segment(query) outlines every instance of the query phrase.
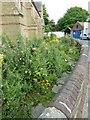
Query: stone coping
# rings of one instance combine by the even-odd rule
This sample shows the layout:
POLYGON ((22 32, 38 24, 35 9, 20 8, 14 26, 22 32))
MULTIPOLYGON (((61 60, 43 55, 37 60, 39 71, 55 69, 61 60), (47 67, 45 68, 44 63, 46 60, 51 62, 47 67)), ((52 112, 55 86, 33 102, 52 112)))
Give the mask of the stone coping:
POLYGON ((76 66, 74 70, 70 76, 69 77, 67 81, 68 81, 64 87, 60 92, 60 94, 59 92, 56 98, 55 98, 49 103, 48 108, 47 107, 39 117, 40 118, 82 118, 83 107, 84 105, 85 99, 87 88, 89 76, 88 57, 89 50, 87 46, 82 46, 81 55, 79 61, 78 61, 76 66))

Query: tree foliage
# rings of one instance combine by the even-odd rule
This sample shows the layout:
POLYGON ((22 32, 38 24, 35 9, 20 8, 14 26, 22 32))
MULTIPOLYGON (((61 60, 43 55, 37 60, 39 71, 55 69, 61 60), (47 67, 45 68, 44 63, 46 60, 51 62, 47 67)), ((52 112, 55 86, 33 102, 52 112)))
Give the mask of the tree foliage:
POLYGON ((83 9, 80 7, 70 7, 72 8, 68 9, 64 16, 58 20, 56 27, 56 29, 60 31, 60 30, 64 30, 65 29, 69 26, 69 27, 73 27, 73 26, 77 21, 84 22, 85 22, 88 16, 88 12, 84 9, 83 9))
POLYGON ((43 16, 45 24, 46 25, 50 24, 49 23, 49 16, 46 9, 45 4, 43 6, 43 16))
POLYGON ((45 26, 44 28, 46 33, 47 32, 55 31, 55 27, 56 27, 55 23, 53 19, 51 20, 50 21, 49 14, 48 15, 47 10, 45 6, 45 3, 43 6, 43 15, 45 26))
POLYGON ((50 29, 53 33, 56 29, 56 26, 54 20, 52 18, 49 22, 50 29))
POLYGON ((49 32, 50 31, 49 24, 49 16, 46 9, 45 4, 43 6, 43 12, 44 24, 45 24, 44 28, 45 32, 49 32))

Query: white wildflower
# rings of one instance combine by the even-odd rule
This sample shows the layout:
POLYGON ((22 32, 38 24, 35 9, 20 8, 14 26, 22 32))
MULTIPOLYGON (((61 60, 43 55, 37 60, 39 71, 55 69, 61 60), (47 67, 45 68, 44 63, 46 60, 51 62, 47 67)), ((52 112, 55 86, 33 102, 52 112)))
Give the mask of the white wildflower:
POLYGON ((26 74, 28 71, 25 71, 26 74))

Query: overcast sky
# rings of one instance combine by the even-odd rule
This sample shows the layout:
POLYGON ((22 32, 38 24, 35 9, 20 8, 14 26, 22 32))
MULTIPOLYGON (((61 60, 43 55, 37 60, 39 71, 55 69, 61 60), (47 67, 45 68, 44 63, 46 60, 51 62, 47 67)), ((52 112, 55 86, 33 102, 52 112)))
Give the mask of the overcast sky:
POLYGON ((43 4, 45 4, 47 11, 49 15, 50 19, 54 19, 55 22, 57 22, 57 21, 61 16, 62 18, 65 13, 66 13, 67 9, 70 9, 68 8, 76 6, 81 7, 87 10, 88 10, 88 4, 89 0, 42 0, 43 4))

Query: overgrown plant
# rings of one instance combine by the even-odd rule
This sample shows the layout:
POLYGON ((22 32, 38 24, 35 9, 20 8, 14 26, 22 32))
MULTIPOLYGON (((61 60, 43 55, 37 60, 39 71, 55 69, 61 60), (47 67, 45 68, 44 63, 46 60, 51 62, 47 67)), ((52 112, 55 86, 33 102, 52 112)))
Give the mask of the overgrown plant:
POLYGON ((2 115, 3 117, 12 118, 25 118, 31 117, 31 108, 32 106, 37 104, 42 101, 42 99, 43 95, 45 99, 48 100, 52 98, 53 94, 51 91, 52 87, 56 82, 57 78, 61 77, 65 72, 70 72, 75 64, 76 61, 79 57, 80 53, 80 49, 77 49, 77 44, 74 40, 70 38, 69 40, 65 37, 60 39, 55 36, 53 37, 46 37, 46 39, 35 39, 37 38, 30 39, 24 38, 20 35, 19 35, 14 43, 8 37, 4 36, 2 37, 3 43, 3 50, 2 48, 4 58, 2 70, 2 74, 3 82, 2 80, 3 86, 3 100, 2 115), (65 40, 67 39, 67 42, 63 41, 65 40), (36 95, 37 97, 36 101, 35 99, 36 95))

